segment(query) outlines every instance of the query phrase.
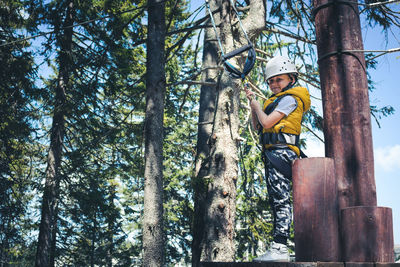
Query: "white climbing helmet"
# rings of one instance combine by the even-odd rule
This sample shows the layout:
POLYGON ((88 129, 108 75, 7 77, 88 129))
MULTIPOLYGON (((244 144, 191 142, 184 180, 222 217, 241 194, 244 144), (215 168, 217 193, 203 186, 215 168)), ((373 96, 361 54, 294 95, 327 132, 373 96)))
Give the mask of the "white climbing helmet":
POLYGON ((283 56, 276 56, 271 59, 267 64, 265 69, 266 79, 267 80, 275 76, 283 74, 294 74, 297 79, 297 77, 298 73, 295 65, 287 58, 283 56))

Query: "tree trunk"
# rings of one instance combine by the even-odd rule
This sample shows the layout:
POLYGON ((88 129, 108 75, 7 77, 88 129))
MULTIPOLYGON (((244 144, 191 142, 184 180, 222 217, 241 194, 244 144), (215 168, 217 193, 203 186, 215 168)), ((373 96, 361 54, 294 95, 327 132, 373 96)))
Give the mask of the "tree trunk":
POLYGON ((55 266, 56 250, 56 246, 57 242, 56 237, 58 229, 57 220, 58 222, 58 201, 57 201, 54 213, 55 214, 54 218, 55 217, 52 229, 52 235, 50 255, 50 266, 53 267, 55 266))
MULTIPOLYGON (((106 265, 107 267, 111 267, 114 265, 112 264, 114 249, 114 237, 113 239, 114 234, 113 229, 114 231, 115 222, 115 218, 113 215, 109 216, 107 220, 107 240, 106 261, 106 265)), ((116 193, 116 186, 114 185, 110 185, 109 193, 110 195, 108 200, 113 210, 115 209, 114 204, 115 197, 116 193)))
MULTIPOLYGON (((107 243, 106 261, 106 265, 107 267, 111 267, 114 265, 112 264, 114 249, 114 243, 113 232, 115 224, 115 218, 114 216, 110 216, 107 220, 108 228, 107 233, 107 237, 108 245, 107 243)), ((116 186, 111 184, 110 189, 110 193, 109 202, 112 207, 113 211, 115 209, 114 204, 113 205, 115 199, 116 191, 116 186)))
POLYGON ((90 267, 94 267, 95 265, 95 247, 96 241, 97 223, 97 215, 96 211, 94 211, 93 216, 93 224, 91 240, 90 258, 90 267))
POLYGON ((147 42, 146 103, 146 113, 144 133, 145 139, 145 165, 144 206, 143 229, 143 266, 162 266, 164 258, 163 223, 163 167, 162 163, 163 155, 163 124, 164 102, 166 81, 165 80, 165 54, 164 50, 165 42, 165 4, 163 0, 150 0, 148 6, 148 37, 147 42))
POLYGON ((9 250, 9 242, 8 233, 4 233, 4 238, 0 243, 0 267, 6 267, 9 261, 9 254, 7 253, 9 250))
MULTIPOLYGON (((195 213, 193 226, 192 265, 197 267, 200 261, 233 261, 235 256, 234 233, 234 227, 236 192, 236 182, 238 175, 238 156, 239 124, 240 81, 232 79, 225 71, 221 74, 217 69, 217 44, 214 31, 209 29, 205 33, 203 57, 203 68, 202 81, 213 82, 216 86, 201 86, 197 151, 196 164, 196 175, 194 183, 195 213)), ((218 10, 214 15, 215 22, 219 27, 219 34, 225 54, 247 43, 242 35, 234 34, 232 30, 233 25, 238 26, 236 18, 233 13, 229 1, 215 0, 209 2, 211 10, 218 10)), ((251 38, 257 36, 265 26, 265 1, 251 1, 250 15, 242 22, 251 38)))
MULTIPOLYGON (((56 232, 52 230, 56 228, 57 220, 57 206, 59 195, 59 189, 60 177, 59 170, 61 162, 65 125, 65 116, 67 112, 66 105, 66 93, 68 90, 68 85, 70 73, 70 56, 72 44, 72 36, 73 30, 71 26, 70 28, 65 29, 60 41, 59 66, 59 75, 55 95, 55 100, 54 113, 51 131, 50 142, 50 147, 47 159, 46 179, 42 202, 42 210, 35 264, 36 267, 50 267, 54 266, 54 257, 51 257, 51 251, 56 251, 51 245, 55 246, 56 232)), ((63 26, 66 27, 73 25, 74 9, 72 0, 67 7, 67 14, 63 26)))
POLYGON ((114 230, 116 221, 116 217, 114 216, 115 206, 114 201, 116 198, 117 191, 116 190, 116 186, 113 180, 117 175, 118 174, 113 171, 117 170, 116 161, 117 161, 116 156, 116 150, 117 149, 113 148, 112 157, 112 169, 110 178, 109 182, 108 191, 109 196, 108 198, 108 202, 110 206, 109 208, 111 209, 112 213, 107 216, 107 233, 106 231, 107 238, 106 261, 106 266, 108 267, 112 267, 114 248, 114 230))
MULTIPOLYGON (((210 148, 208 142, 213 126, 213 120, 215 109, 216 94, 217 90, 216 86, 219 74, 218 67, 218 46, 216 39, 215 32, 211 26, 210 20, 208 26, 205 30, 204 39, 202 66, 203 71, 201 78, 202 82, 214 83, 214 86, 205 85, 201 86, 200 97, 198 126, 197 149, 195 164, 195 176, 193 184, 194 188, 194 210, 193 227, 192 231, 193 235, 192 248, 192 266, 197 267, 199 263, 201 255, 201 246, 205 225, 204 217, 205 213, 205 202, 207 194, 207 188, 204 180, 209 176, 210 170, 209 158, 210 148)), ((215 5, 211 2, 211 9, 215 9, 215 5)), ((219 18, 215 18, 218 25, 219 23, 219 18)))

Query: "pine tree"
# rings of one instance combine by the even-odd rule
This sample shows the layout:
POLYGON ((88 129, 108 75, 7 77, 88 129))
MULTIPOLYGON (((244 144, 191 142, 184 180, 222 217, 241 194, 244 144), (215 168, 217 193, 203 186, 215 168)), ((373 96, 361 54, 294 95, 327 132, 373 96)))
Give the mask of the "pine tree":
MULTIPOLYGON (((45 176, 46 158, 50 143, 50 133, 58 79, 63 74, 59 61, 63 45, 60 41, 64 32, 72 31, 68 86, 66 96, 63 146, 58 170, 59 192, 56 221, 52 226, 50 249, 49 261, 55 265, 99 266, 134 266, 143 264, 144 156, 144 122, 146 106, 146 39, 148 35, 146 1, 74 1, 75 15, 72 29, 64 28, 65 17, 69 1, 6 1, 0 9, 2 78, 0 82, 1 144, 1 263, 32 267, 37 243, 38 217, 45 176), (37 34, 36 38, 22 39, 37 34)), ((165 265, 190 264, 192 256, 194 267, 201 258, 206 259, 222 240, 214 239, 211 220, 230 214, 228 227, 231 240, 226 254, 216 251, 214 260, 250 260, 270 237, 271 222, 268 216, 263 168, 257 147, 257 135, 248 130, 247 100, 239 92, 240 85, 226 75, 219 64, 219 48, 207 16, 197 17, 204 9, 204 4, 191 15, 188 11, 189 1, 165 1, 165 99, 163 122, 163 230, 165 265), (224 175, 229 178, 226 186, 217 179, 224 175), (212 187, 226 189, 213 196, 212 187), (203 67, 199 56, 203 51, 203 67)), ((318 90, 319 82, 310 2, 268 2, 268 21, 250 10, 264 11, 266 1, 236 1, 236 6, 246 29, 257 49, 257 63, 248 77, 250 82, 263 90, 263 66, 273 54, 289 52, 296 62, 301 62, 301 81, 318 90)), ((245 44, 240 28, 228 1, 210 1, 226 53, 245 44), (223 26, 218 22, 227 18, 223 26)), ((368 22, 378 21, 386 29, 393 27, 388 16, 396 23, 395 13, 383 5, 364 9, 363 14, 368 22)), ((322 116, 314 108, 306 115, 304 132, 322 128, 322 116)), ((392 107, 372 107, 371 112, 378 119, 393 112, 392 107)))
POLYGON ((164 51, 165 43, 165 4, 159 0, 149 1, 148 10, 149 14, 148 21, 147 53, 146 76, 146 116, 144 128, 145 144, 145 171, 144 176, 145 180, 144 193, 143 243, 143 266, 162 266, 164 261, 163 215, 163 136, 163 122, 165 90, 165 55, 164 51))
POLYGON ((32 179, 37 173, 34 167, 40 157, 40 151, 34 133, 38 117, 37 112, 33 104, 38 98, 38 90, 34 83, 37 76, 33 58, 34 54, 30 50, 29 43, 25 41, 16 43, 15 41, 23 38, 23 34, 29 27, 29 17, 24 15, 24 1, 2 1, 0 9, 0 110, 0 234, 0 266, 9 266, 13 261, 24 265, 31 265, 29 258, 32 254, 32 248, 27 241, 31 227, 29 204, 33 197, 32 192, 32 179), (25 251, 22 256, 20 251, 25 251))
MULTIPOLYGON (((200 103, 207 107, 200 107, 199 118, 209 120, 205 121, 199 120, 199 143, 196 166, 196 186, 195 211, 204 216, 195 217, 195 226, 194 247, 192 265, 197 266, 199 260, 210 261, 233 261, 235 254, 234 234, 235 230, 234 220, 235 216, 236 186, 238 175, 238 145, 240 141, 239 130, 239 124, 240 82, 232 80, 226 72, 219 73, 214 70, 204 74, 202 80, 215 83, 214 87, 202 87, 200 103), (201 125, 211 122, 211 126, 201 125), (201 114, 202 111, 209 115, 201 114), (201 98, 206 96, 206 100, 201 98)), ((218 10, 215 21, 219 28, 218 34, 225 52, 233 51, 235 47, 246 45, 243 35, 239 35, 240 29, 232 30, 234 14, 229 1, 210 1, 211 10, 218 10)), ((249 7, 249 15, 243 22, 244 27, 248 30, 250 39, 256 38, 265 25, 265 6, 263 1, 253 1, 249 7)), ((210 67, 210 63, 215 64, 215 57, 212 62, 207 62, 208 53, 215 56, 216 45, 211 43, 207 33, 205 40, 204 68, 210 67)), ((217 68, 216 64, 210 68, 217 68)))

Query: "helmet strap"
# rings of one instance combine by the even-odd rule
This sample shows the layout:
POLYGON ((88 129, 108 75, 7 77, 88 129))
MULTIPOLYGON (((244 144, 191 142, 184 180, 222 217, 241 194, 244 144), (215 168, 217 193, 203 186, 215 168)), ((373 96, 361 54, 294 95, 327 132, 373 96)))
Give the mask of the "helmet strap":
POLYGON ((281 92, 283 92, 293 87, 294 86, 294 82, 289 83, 285 88, 283 88, 281 92))
POLYGON ((291 74, 288 74, 288 75, 292 80, 293 81, 289 83, 286 87, 282 89, 282 93, 283 92, 291 88, 295 85, 297 81, 297 77, 291 74))

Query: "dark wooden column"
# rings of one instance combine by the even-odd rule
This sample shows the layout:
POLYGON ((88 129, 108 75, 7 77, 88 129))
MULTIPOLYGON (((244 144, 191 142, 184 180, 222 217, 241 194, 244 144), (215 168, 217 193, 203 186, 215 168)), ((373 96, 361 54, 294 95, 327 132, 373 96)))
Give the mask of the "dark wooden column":
POLYGON ((295 247, 296 262, 316 262, 320 261, 327 262, 339 262, 341 258, 340 253, 338 210, 338 205, 334 164, 333 158, 307 158, 294 161, 293 167, 293 187, 295 247))
POLYGON ((364 52, 350 52, 354 50, 363 50, 363 45, 357 4, 352 4, 335 0, 328 4, 328 0, 314 0, 314 11, 321 86, 322 91, 324 118, 324 131, 326 156, 335 159, 335 169, 337 177, 339 203, 340 209, 352 206, 377 206, 374 174, 374 168, 372 136, 367 80, 365 68, 364 52))
POLYGON ((338 193, 338 201, 340 212, 340 231, 342 235, 341 249, 344 256, 343 261, 369 262, 367 261, 382 262, 393 261, 393 257, 386 256, 393 253, 393 228, 391 224, 392 216, 390 209, 377 207, 376 191, 375 184, 371 120, 365 62, 363 50, 363 46, 357 1, 352 2, 335 0, 313 0, 316 34, 324 116, 324 131, 326 156, 334 159, 338 193))
POLYGON ((352 207, 344 209, 341 212, 342 223, 344 227, 342 227, 343 245, 343 260, 347 262, 395 262, 393 249, 394 245, 393 233, 392 210, 386 207, 373 207, 352 207))

